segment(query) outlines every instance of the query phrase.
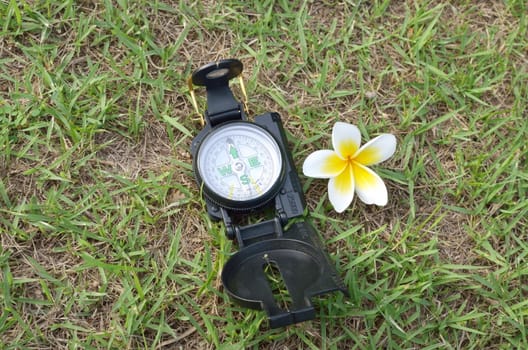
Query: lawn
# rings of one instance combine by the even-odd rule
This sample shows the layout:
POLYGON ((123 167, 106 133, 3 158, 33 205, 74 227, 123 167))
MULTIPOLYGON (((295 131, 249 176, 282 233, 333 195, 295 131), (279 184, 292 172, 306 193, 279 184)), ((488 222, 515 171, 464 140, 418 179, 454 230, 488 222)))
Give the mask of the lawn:
MULTIPOLYGON (((527 3, 523 0, 281 1, 64 0, 0 0, 0 349, 528 349, 528 64, 527 3), (337 214, 328 202, 327 181, 301 177, 311 219, 351 295, 331 294, 316 300, 318 319, 285 328, 269 329, 265 313, 239 307, 223 292, 220 270, 238 246, 226 238, 224 226, 209 219, 193 176, 190 143, 201 127, 190 98, 186 80, 193 70, 206 63, 231 56, 243 61, 250 116, 273 110, 281 113, 298 171, 311 151, 331 147, 331 129, 336 120, 358 125, 365 141, 383 133, 393 133, 399 142, 394 157, 374 168, 383 178, 390 194, 387 207, 369 206, 356 199, 345 213, 337 214)), ((196 89, 200 109, 205 107, 204 90, 196 89)), ((232 86, 240 98, 238 84, 232 86)))

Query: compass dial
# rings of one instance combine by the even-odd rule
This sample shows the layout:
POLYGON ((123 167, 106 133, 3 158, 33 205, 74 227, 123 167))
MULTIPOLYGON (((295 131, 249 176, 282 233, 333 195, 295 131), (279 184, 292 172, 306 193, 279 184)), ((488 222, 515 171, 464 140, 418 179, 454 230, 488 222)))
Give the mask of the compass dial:
POLYGON ((274 138, 264 129, 254 124, 246 122, 233 122, 222 126, 216 129, 204 139, 198 151, 197 160, 197 169, 200 177, 206 187, 206 191, 211 197, 225 199, 231 202, 242 202, 259 200, 266 201, 277 186, 282 174, 283 162, 280 148, 274 138))

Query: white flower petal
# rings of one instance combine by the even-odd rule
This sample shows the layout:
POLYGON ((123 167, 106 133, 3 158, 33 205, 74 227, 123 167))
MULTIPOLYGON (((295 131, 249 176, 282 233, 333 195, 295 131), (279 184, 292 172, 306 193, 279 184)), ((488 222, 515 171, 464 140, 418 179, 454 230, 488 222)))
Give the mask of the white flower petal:
POLYGON ((364 165, 372 165, 377 164, 386 160, 391 157, 394 153, 396 149, 396 137, 391 134, 383 134, 371 140, 361 147, 353 157, 354 161, 355 161, 364 165))
POLYGON ((347 166, 345 170, 339 175, 330 179, 328 185, 329 199, 334 208, 336 212, 341 213, 349 207, 353 199, 354 195, 354 178, 351 166, 347 166))
POLYGON ((366 204, 375 204, 381 206, 387 205, 388 200, 388 195, 386 187, 382 179, 372 170, 358 163, 353 161, 352 164, 355 186, 355 190, 359 198, 366 204))
POLYGON ((341 158, 346 159, 352 156, 356 153, 360 146, 361 142, 361 134, 358 128, 354 125, 342 122, 336 122, 333 128, 332 137, 332 141, 334 149, 341 158))
POLYGON ((348 165, 346 161, 341 159, 334 151, 330 150, 320 150, 314 152, 308 156, 305 160, 303 164, 303 172, 305 176, 316 178, 331 178, 336 176, 340 174, 344 169, 348 165))

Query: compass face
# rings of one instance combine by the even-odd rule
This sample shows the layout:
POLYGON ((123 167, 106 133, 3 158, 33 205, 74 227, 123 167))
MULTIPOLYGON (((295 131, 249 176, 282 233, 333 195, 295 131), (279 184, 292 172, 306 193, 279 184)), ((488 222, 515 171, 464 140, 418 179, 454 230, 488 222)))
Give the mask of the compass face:
POLYGON ((247 201, 259 199, 271 190, 281 177, 283 160, 279 146, 273 137, 265 130, 257 125, 245 122, 235 122, 227 124, 216 129, 204 139, 198 151, 197 158, 197 170, 208 191, 219 197, 232 201, 247 201))

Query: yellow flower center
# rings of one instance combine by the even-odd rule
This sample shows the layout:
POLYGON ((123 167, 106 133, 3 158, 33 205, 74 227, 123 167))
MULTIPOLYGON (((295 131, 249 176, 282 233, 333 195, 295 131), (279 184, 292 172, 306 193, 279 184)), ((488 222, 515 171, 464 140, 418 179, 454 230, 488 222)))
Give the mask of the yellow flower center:
POLYGON ((353 160, 357 162, 364 165, 369 165, 375 163, 379 158, 380 157, 378 148, 371 147, 369 148, 363 149, 353 160))

